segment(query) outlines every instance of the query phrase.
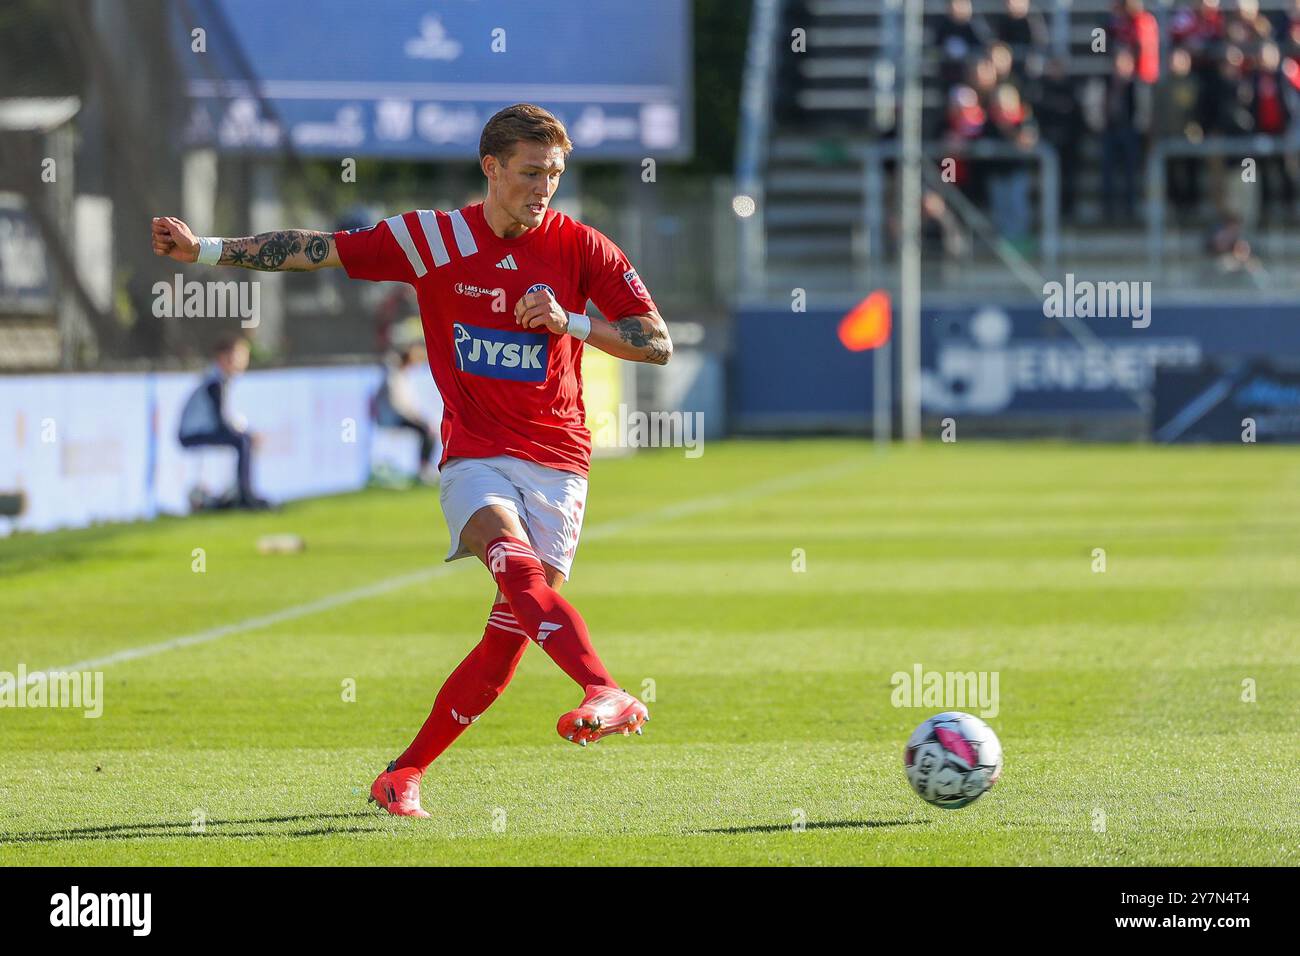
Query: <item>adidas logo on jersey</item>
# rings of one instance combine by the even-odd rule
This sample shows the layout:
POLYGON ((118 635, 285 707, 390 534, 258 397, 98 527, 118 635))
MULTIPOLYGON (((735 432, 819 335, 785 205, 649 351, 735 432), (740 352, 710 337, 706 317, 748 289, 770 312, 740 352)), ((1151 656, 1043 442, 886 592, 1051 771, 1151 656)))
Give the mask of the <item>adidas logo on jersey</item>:
POLYGON ((517 270, 518 268, 512 254, 507 256, 496 264, 496 268, 512 270, 517 270))

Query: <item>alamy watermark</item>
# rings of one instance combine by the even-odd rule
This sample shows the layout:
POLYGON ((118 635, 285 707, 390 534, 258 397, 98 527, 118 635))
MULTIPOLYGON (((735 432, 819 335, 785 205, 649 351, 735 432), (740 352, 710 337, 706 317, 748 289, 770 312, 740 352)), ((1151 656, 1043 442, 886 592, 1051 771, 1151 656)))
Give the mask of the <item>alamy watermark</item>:
POLYGON ((1064 282, 1050 281, 1043 285, 1043 315, 1048 318, 1129 318, 1133 328, 1146 329, 1151 323, 1151 281, 1104 281, 1076 280, 1073 273, 1066 273, 1064 282))
POLYGON ((186 281, 181 273, 175 273, 172 282, 158 281, 151 287, 154 295, 152 314, 159 318, 239 318, 242 328, 256 328, 260 323, 260 285, 256 280, 200 281, 194 280, 186 281))
POLYGON ((937 708, 944 710, 966 710, 976 707, 979 717, 995 718, 999 711, 999 671, 957 672, 926 671, 920 663, 915 663, 911 672, 897 671, 891 677, 890 682, 894 689, 891 694, 891 703, 894 707, 937 708))
POLYGON ((99 718, 103 712, 103 671, 56 672, 39 672, 28 673, 24 664, 20 664, 17 674, 0 670, 0 708, 48 708, 81 709, 84 717, 91 719, 99 718))
POLYGON ((596 414, 591 430, 596 444, 603 447, 633 448, 658 447, 681 447, 686 458, 698 458, 704 453, 704 413, 700 411, 693 412, 673 411, 631 411, 626 404, 620 403, 615 414, 607 411, 596 414))
POLYGON ((134 936, 148 936, 151 931, 152 894, 148 892, 95 893, 81 891, 78 885, 72 885, 68 893, 56 893, 50 897, 51 910, 49 921, 52 927, 116 927, 129 928, 134 936))

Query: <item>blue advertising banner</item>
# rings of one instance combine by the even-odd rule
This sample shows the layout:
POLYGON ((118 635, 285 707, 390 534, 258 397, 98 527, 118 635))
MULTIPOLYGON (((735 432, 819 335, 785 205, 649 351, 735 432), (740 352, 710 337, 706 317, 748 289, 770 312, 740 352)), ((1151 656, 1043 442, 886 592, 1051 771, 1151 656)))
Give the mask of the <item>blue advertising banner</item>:
POLYGON ((837 428, 867 425, 872 397, 872 352, 851 352, 842 345, 836 332, 842 314, 817 311, 798 314, 774 310, 741 311, 736 320, 735 344, 729 370, 731 396, 737 428, 761 430, 837 428))
POLYGON ((1228 369, 1212 365, 1190 371, 1160 371, 1156 377, 1153 437, 1160 442, 1252 442, 1267 443, 1300 441, 1300 370, 1284 370, 1265 363, 1251 363, 1228 369))
POLYGON ((476 157, 481 127, 496 110, 522 100, 544 106, 565 122, 576 148, 575 159, 686 158, 691 152, 691 26, 688 0, 600 0, 557 0, 541 5, 523 0, 412 2, 408 0, 281 0, 198 0, 172 7, 177 57, 188 72, 191 109, 186 138, 191 145, 210 144, 229 151, 272 150, 289 145, 307 155, 419 159, 476 157))
MULTIPOLYGON (((1139 328, 1126 318, 1079 318, 1097 341, 1084 345, 1068 333, 1058 319, 1046 317, 1042 308, 976 304, 967 308, 922 308, 922 406, 927 415, 1036 417, 1134 414, 1153 391, 1157 370, 1199 370, 1205 361, 1300 357, 1300 309, 1293 305, 1173 306, 1153 309, 1150 324, 1139 328)), ((865 429, 871 410, 872 355, 846 351, 835 333, 842 311, 743 310, 738 314, 732 368, 732 395, 738 424, 743 428, 840 426, 857 422, 865 429)))

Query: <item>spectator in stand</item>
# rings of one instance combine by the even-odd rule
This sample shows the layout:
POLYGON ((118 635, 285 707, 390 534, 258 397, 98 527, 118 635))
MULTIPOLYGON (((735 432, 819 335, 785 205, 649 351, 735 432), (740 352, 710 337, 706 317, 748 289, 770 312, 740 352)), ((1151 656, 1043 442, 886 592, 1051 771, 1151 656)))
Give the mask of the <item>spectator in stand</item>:
POLYGON ((988 52, 981 52, 971 64, 968 73, 968 83, 977 95, 981 107, 987 109, 990 104, 995 90, 998 84, 998 72, 994 61, 988 52))
POLYGON ((1284 58, 1293 59, 1300 55, 1300 0, 1292 0, 1291 12, 1281 15, 1274 34, 1281 38, 1284 58))
POLYGON ((1076 191, 1075 184, 1085 128, 1082 110, 1075 83, 1068 74, 1066 59, 1054 57, 1047 62, 1044 75, 1035 88, 1035 98, 1032 104, 1042 138, 1053 147, 1058 156, 1060 213, 1064 220, 1073 218, 1076 191))
POLYGON ((1194 67, 1217 56, 1224 37, 1224 18, 1219 6, 1219 0, 1200 0, 1192 7, 1179 9, 1174 12, 1171 22, 1171 35, 1174 45, 1187 49, 1192 56, 1194 67))
POLYGON ((1006 12, 995 20, 994 32, 998 40, 1006 44, 1012 53, 1017 71, 1022 77, 1039 75, 1049 46, 1049 34, 1045 20, 1040 13, 1031 10, 1029 0, 1006 0, 1006 12))
POLYGON ((1160 71, 1159 28, 1155 17, 1144 8, 1143 0, 1116 0, 1108 31, 1113 48, 1117 52, 1120 47, 1126 48, 1132 53, 1135 63, 1135 74, 1140 83, 1153 84, 1158 80, 1160 71))
POLYGON ((1245 55, 1239 47, 1229 45, 1225 50, 1216 72, 1217 84, 1209 92, 1212 101, 1207 112, 1209 120, 1206 132, 1225 137, 1240 137, 1250 135, 1254 130, 1254 120, 1252 107, 1253 93, 1253 79, 1247 72, 1245 55))
POLYGON ((1258 285, 1262 274, 1262 263, 1254 255, 1249 242, 1245 237, 1241 218, 1234 213, 1228 213, 1220 224, 1214 227, 1206 236, 1206 252, 1213 260, 1216 270, 1220 276, 1258 285))
POLYGON ((966 144, 981 138, 988 118, 974 88, 965 84, 957 84, 950 90, 946 114, 946 127, 943 139, 943 147, 946 155, 955 158, 953 183, 973 202, 979 202, 982 197, 982 182, 975 176, 972 164, 962 158, 966 144))
MULTIPOLYGON (((1175 48, 1171 54, 1168 73, 1155 90, 1155 107, 1153 111, 1154 133, 1158 138, 1200 142, 1204 135, 1199 120, 1199 80, 1192 70, 1192 57, 1187 49, 1175 48)), ((1199 171, 1202 159, 1189 156, 1173 156, 1167 162, 1167 194, 1175 215, 1189 215, 1195 212, 1200 200, 1199 171)))
POLYGON ((956 84, 949 93, 945 137, 945 145, 960 151, 963 145, 982 136, 987 117, 976 91, 966 84, 956 84))
MULTIPOLYGON (((1229 45, 1224 50, 1211 84, 1202 88, 1203 112, 1207 136, 1237 139, 1250 135, 1254 129, 1253 106, 1253 80, 1245 71, 1245 57, 1240 48, 1229 45)), ((1232 214, 1243 216, 1248 226, 1257 221, 1258 193, 1254 183, 1245 184, 1239 174, 1241 157, 1227 157, 1212 154, 1206 161, 1211 196, 1219 217, 1225 218, 1232 214)))
MULTIPOLYGON (((971 65, 969 72, 970 77, 969 88, 974 92, 981 116, 981 128, 977 136, 982 135, 983 125, 987 118, 998 84, 998 76, 996 67, 992 58, 988 53, 982 53, 971 65)), ((969 161, 965 193, 975 204, 984 205, 987 199, 987 179, 982 162, 969 161)))
POLYGON ((1137 82, 1135 57, 1129 47, 1121 46, 1116 50, 1112 63, 1112 71, 1105 88, 1103 108, 1102 174, 1103 206, 1106 217, 1111 220, 1131 221, 1135 218, 1137 174, 1142 160, 1141 142, 1149 122, 1149 88, 1137 82))
POLYGON ((1258 0, 1238 0, 1238 9, 1225 19, 1225 39, 1228 44, 1238 46, 1249 59, 1255 57, 1264 43, 1272 38, 1272 23, 1260 12, 1258 0))
POLYGON ((994 87, 1006 84, 1011 84, 1021 89, 1023 85, 1023 76, 1016 68, 1016 61, 1011 47, 1006 43, 999 41, 990 46, 988 50, 988 58, 992 62, 996 76, 996 82, 994 87))
MULTIPOLYGON (((1280 51, 1276 43, 1270 41, 1262 44, 1253 77, 1253 110, 1254 132, 1280 140, 1289 132, 1291 120, 1290 91, 1294 89, 1284 72, 1280 51)), ((1294 154, 1275 153, 1259 156, 1257 170, 1261 191, 1262 208, 1267 219, 1278 213, 1288 214, 1295 198, 1294 154)))
POLYGON ((973 16, 971 0, 949 0, 947 14, 938 22, 935 33, 935 46, 940 50, 940 79, 945 92, 965 78, 968 63, 986 46, 992 37, 984 21, 973 16))
MULTIPOLYGON (((1223 55, 1224 19, 1218 0, 1198 0, 1193 7, 1175 10, 1171 19, 1170 34, 1175 47, 1187 50, 1191 58, 1192 74, 1197 82, 1200 97, 1197 109, 1197 123, 1205 135, 1213 134, 1217 117, 1217 105, 1215 101, 1221 82, 1219 62, 1223 55)), ((1206 164, 1209 168, 1212 195, 1218 203, 1221 164, 1217 159, 1210 159, 1206 164)))
MULTIPOLYGON (((1030 166, 1023 160, 1011 158, 988 161, 987 173, 992 219, 1001 236, 1025 252, 1030 238, 1031 212, 1029 198, 1031 179, 1030 166)), ((1030 108, 1023 101, 1017 88, 1010 84, 1002 84, 996 89, 984 131, 985 139, 1011 145, 1027 152, 1037 143, 1037 131, 1030 108)))
POLYGON ((1281 47, 1285 47, 1293 15, 1296 9, 1294 0, 1292 1, 1290 10, 1281 9, 1262 11, 1262 15, 1269 21, 1270 38, 1281 47))
POLYGON ((981 135, 987 118, 977 93, 973 88, 965 84, 958 84, 950 90, 948 102, 946 136, 959 150, 961 145, 977 138, 981 135))

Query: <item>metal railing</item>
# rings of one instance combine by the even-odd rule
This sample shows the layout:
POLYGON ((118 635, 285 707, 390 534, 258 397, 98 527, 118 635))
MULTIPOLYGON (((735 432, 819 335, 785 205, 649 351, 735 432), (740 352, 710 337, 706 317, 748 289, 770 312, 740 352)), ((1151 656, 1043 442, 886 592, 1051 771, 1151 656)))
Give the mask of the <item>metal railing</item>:
MULTIPOLYGON (((1060 248, 1060 184, 1059 159, 1055 150, 1050 144, 1041 141, 1029 150, 1006 144, 976 141, 951 156, 935 157, 936 143, 926 148, 925 163, 937 169, 941 159, 990 160, 1010 160, 1036 163, 1039 168, 1039 248, 1042 270, 1050 274, 1056 270, 1060 248)), ((885 197, 885 161, 899 159, 901 149, 896 141, 869 144, 863 148, 863 219, 866 237, 867 266, 874 271, 878 269, 884 247, 885 197)), ((1018 271, 1006 253, 1007 243, 1002 241, 993 245, 993 250, 1013 274, 1018 271)))
POLYGON ((1156 140, 1149 149, 1145 165, 1147 252, 1148 263, 1153 275, 1161 275, 1165 264, 1165 241, 1167 216, 1167 162, 1174 158, 1230 158, 1237 159, 1286 156, 1300 153, 1300 135, 1293 129, 1284 136, 1213 137, 1199 142, 1184 140, 1156 140))

